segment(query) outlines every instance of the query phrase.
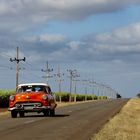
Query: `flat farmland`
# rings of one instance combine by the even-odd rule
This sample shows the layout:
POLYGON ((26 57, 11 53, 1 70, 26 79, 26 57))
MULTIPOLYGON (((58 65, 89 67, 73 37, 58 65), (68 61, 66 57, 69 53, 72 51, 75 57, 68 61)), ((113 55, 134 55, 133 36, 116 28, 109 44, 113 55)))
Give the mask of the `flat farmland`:
POLYGON ((97 133, 108 120, 121 110, 122 107, 127 103, 128 99, 115 99, 113 100, 104 100, 81 103, 73 105, 62 107, 57 108, 55 117, 45 117, 41 114, 28 114, 23 118, 14 118, 14 119, 10 117, 10 113, 6 113, 0 117, 0 138, 4 140, 16 140, 14 139, 23 140, 57 140, 86 140, 90 139, 93 135, 93 134, 97 133))

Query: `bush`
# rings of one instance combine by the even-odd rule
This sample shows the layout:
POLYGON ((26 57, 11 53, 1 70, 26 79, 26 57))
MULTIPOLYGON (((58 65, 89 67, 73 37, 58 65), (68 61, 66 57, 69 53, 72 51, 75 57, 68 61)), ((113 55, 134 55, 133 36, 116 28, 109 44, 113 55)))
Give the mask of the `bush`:
MULTIPOLYGON (((98 97, 97 95, 87 94, 71 94, 71 101, 73 102, 76 95, 76 101, 80 101, 91 100, 106 99, 108 98, 105 96, 100 96, 98 97)), ((56 101, 59 102, 60 100, 60 95, 61 97, 61 101, 65 102, 69 102, 69 98, 70 94, 65 92, 59 93, 60 92, 56 92, 55 94, 54 92, 56 99, 56 101)))
POLYGON ((140 98, 140 93, 139 94, 138 92, 137 97, 140 98))
POLYGON ((107 99, 107 96, 103 96, 103 99, 107 99))
POLYGON ((87 95, 87 100, 92 100, 95 99, 91 96, 93 95, 87 95))
POLYGON ((97 96, 97 99, 107 99, 107 96, 97 96))
POLYGON ((121 95, 117 93, 116 96, 116 98, 121 98, 121 95))
POLYGON ((60 95, 61 97, 61 101, 66 102, 70 101, 69 100, 69 93, 62 92, 62 93, 57 92, 53 94, 55 94, 56 101, 60 102, 58 101, 60 101, 60 95))
POLYGON ((0 90, 0 106, 1 108, 5 108, 9 106, 9 96, 15 93, 15 91, 13 90, 0 90))
POLYGON ((79 101, 84 101, 85 99, 85 95, 79 94, 76 95, 76 100, 79 101))

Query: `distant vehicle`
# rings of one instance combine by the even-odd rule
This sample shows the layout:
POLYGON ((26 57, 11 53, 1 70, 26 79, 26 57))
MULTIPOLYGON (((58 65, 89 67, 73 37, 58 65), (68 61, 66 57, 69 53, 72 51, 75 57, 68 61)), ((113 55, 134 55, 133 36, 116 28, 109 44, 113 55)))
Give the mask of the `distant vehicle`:
POLYGON ((55 99, 53 95, 52 94, 51 89, 47 84, 41 83, 29 83, 25 84, 19 84, 15 95, 11 95, 9 98, 9 109, 7 110, 11 111, 11 117, 16 119, 18 112, 20 117, 24 117, 25 113, 32 112, 42 113, 41 112, 45 115, 43 116, 54 116, 55 114, 55 109, 57 105, 55 101, 55 99))

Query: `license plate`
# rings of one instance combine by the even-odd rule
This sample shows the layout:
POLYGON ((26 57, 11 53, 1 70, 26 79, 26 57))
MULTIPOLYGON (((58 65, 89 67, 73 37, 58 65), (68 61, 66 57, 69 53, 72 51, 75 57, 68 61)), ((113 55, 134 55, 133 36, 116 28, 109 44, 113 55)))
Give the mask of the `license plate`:
POLYGON ((33 107, 24 107, 24 110, 33 110, 33 107))

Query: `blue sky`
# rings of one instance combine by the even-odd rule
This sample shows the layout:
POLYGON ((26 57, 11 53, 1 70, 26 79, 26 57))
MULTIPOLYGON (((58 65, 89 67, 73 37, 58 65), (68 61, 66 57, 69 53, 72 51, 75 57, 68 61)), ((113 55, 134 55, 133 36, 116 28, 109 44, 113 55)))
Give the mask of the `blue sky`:
MULTIPOLYGON (((54 75, 57 72, 58 64, 61 69, 62 73, 65 73, 64 80, 62 83, 62 90, 69 92, 69 82, 67 69, 76 69, 80 75, 79 80, 93 80, 99 83, 109 86, 119 92, 124 97, 134 97, 139 92, 140 74, 140 66, 139 62, 140 58, 140 1, 138 0, 85 0, 70 0, 72 1, 64 0, 8 0, 1 0, 0 3, 0 49, 0 89, 11 89, 15 88, 15 64, 10 62, 9 59, 16 57, 16 47, 19 46, 21 58, 26 57, 26 62, 21 62, 20 65, 21 68, 20 73, 20 83, 31 82, 47 82, 42 77, 44 73, 40 69, 45 68, 46 61, 49 61, 50 66, 55 70, 50 74, 54 75)), ((55 77, 49 80, 54 91, 58 91, 58 87, 55 77)), ((79 93, 84 93, 84 86, 82 82, 78 82, 77 87, 79 93)), ((94 87, 95 92, 97 92, 96 86, 94 87)), ((89 86, 89 92, 91 92, 91 88, 89 86)))
POLYGON ((103 13, 95 15, 92 15, 88 17, 84 20, 80 21, 75 21, 68 23, 69 22, 59 21, 53 21, 46 25, 45 32, 44 29, 44 25, 41 32, 55 33, 59 33, 64 34, 72 38, 73 39, 79 39, 84 36, 86 35, 107 32, 119 27, 129 25, 127 24, 138 22, 140 19, 139 13, 140 9, 140 6, 130 6, 130 7, 122 9, 122 10, 111 13, 103 13), (76 32, 73 32, 74 31, 76 32))

